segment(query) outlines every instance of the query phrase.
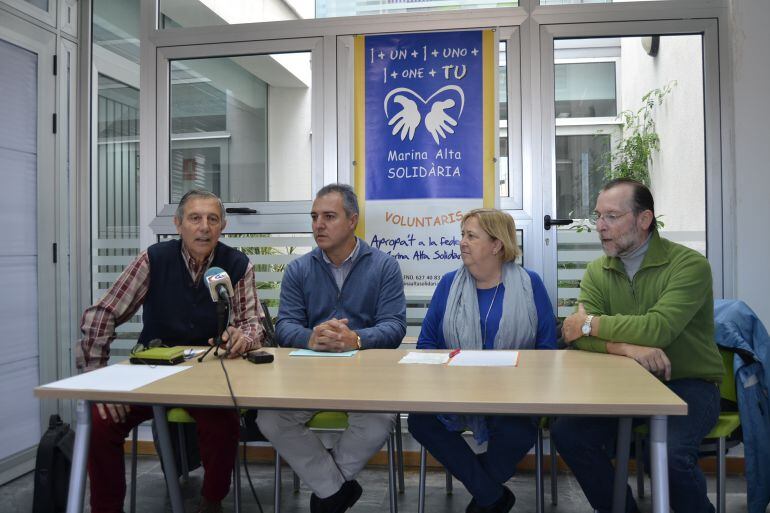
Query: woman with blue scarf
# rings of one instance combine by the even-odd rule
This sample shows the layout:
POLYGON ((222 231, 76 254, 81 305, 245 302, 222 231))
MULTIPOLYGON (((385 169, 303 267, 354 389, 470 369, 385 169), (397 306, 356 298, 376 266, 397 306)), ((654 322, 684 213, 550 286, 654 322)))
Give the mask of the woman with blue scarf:
MULTIPOLYGON (((463 266, 445 275, 436 287, 417 342, 417 349, 461 349, 480 350, 555 349, 557 339, 554 312, 542 281, 536 273, 524 269, 515 262, 520 253, 516 240, 516 229, 513 219, 504 212, 494 209, 477 209, 466 214, 461 221, 462 235, 460 247, 463 266)), ((465 513, 508 513, 515 503, 515 496, 505 484, 513 475, 518 463, 535 443, 537 431, 536 419, 516 416, 494 416, 411 414, 408 419, 409 431, 442 465, 464 484, 473 497, 465 513), (464 430, 471 430, 477 444, 487 443, 487 452, 476 455, 461 436, 464 430)))

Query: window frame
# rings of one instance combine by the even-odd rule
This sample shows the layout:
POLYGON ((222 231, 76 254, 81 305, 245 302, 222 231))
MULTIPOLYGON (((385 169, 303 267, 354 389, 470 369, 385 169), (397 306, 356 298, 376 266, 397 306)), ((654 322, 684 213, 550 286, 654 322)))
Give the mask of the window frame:
MULTIPOLYGON (((178 204, 170 202, 170 141, 173 136, 170 132, 170 64, 174 60, 220 58, 242 55, 258 55, 309 51, 311 55, 313 84, 311 92, 311 134, 321 134, 324 121, 323 38, 295 38, 297 39, 221 43, 200 45, 184 45, 158 48, 155 63, 156 81, 155 86, 157 106, 153 118, 156 122, 155 145, 155 196, 154 214, 150 223, 154 237, 161 234, 176 233, 172 218, 178 204)), ((309 231, 309 213, 311 201, 307 200, 277 201, 225 203, 226 207, 250 208, 268 216, 254 215, 232 215, 228 217, 227 233, 263 232, 267 226, 274 227, 273 231, 298 232, 309 231)), ((313 137, 311 144, 311 191, 317 190, 323 182, 323 161, 324 155, 323 138, 313 137)))
POLYGON ((532 180, 532 171, 531 167, 525 170, 523 152, 523 138, 525 119, 522 104, 522 65, 521 58, 522 52, 521 29, 517 27, 502 27, 499 31, 498 42, 506 41, 506 67, 508 75, 506 82, 507 117, 504 129, 497 113, 496 126, 499 132, 506 131, 508 151, 507 162, 507 170, 503 170, 500 165, 499 143, 496 147, 496 177, 498 181, 497 188, 499 192, 499 179, 505 171, 507 176, 508 196, 500 196, 499 200, 500 208, 505 210, 526 211, 531 210, 531 205, 526 205, 524 190, 532 180))
POLYGON ((48 6, 47 10, 42 9, 24 0, 0 0, 0 4, 5 4, 21 12, 54 28, 57 28, 57 18, 56 14, 57 10, 57 5, 60 0, 49 0, 48 6))

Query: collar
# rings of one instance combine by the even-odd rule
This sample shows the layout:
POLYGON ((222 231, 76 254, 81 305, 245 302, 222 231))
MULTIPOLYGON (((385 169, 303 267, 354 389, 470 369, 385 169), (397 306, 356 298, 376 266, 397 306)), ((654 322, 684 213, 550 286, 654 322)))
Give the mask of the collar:
MULTIPOLYGON (((371 247, 364 241, 356 236, 357 242, 357 248, 358 253, 356 256, 356 261, 369 254, 373 251, 371 247)), ((317 246, 315 246, 310 254, 313 258, 322 263, 327 262, 324 252, 317 246)), ((354 253, 356 250, 354 248, 354 253)))
MULTIPOLYGON (((657 230, 650 235, 647 251, 638 272, 647 268, 661 266, 669 263, 669 255, 657 230)), ((625 275, 625 270, 620 257, 611 257, 604 255, 603 258, 602 267, 607 270, 613 270, 625 275)))
POLYGON ((358 255, 360 248, 360 241, 357 236, 355 239, 356 243, 352 251, 344 261, 338 266, 332 262, 324 251, 321 251, 322 259, 328 264, 335 265, 336 267, 340 267, 345 264, 356 259, 358 255))
POLYGON ((202 273, 210 267, 214 258, 215 250, 212 251, 207 258, 202 266, 199 266, 195 260, 190 254, 185 246, 184 242, 180 241, 181 253, 183 260, 190 274, 194 275, 196 283, 202 273))

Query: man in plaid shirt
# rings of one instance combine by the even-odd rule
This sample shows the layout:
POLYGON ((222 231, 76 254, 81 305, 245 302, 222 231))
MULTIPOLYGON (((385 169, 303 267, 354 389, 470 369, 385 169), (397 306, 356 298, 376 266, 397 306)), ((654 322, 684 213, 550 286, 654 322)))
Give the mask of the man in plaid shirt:
MULTIPOLYGON (((143 329, 139 342, 145 344, 157 337, 166 345, 211 345, 216 335, 216 309, 202 276, 211 265, 223 268, 231 278, 234 289, 232 301, 232 323, 221 336, 229 349, 228 358, 234 358, 260 346, 264 336, 260 320, 263 315, 257 295, 253 266, 244 254, 219 242, 220 235, 226 224, 225 211, 220 199, 209 191, 191 190, 181 198, 174 220, 180 239, 153 244, 125 269, 103 298, 85 310, 81 323, 82 338, 76 348, 77 367, 84 373, 107 365, 116 327, 125 322, 143 305, 143 329)), ((152 417, 152 409, 146 405, 94 404, 88 466, 91 488, 91 509, 93 513, 121 513, 126 489, 123 450, 124 439, 136 425, 152 417)), ((239 420, 235 411, 203 408, 187 408, 188 413, 196 420, 201 459, 205 471, 199 512, 221 512, 221 500, 228 494, 239 436, 239 420)))

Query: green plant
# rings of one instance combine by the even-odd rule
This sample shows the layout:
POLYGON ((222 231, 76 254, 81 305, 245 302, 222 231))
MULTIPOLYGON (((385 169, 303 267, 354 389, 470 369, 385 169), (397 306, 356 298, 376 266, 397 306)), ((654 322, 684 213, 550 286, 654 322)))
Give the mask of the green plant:
POLYGON ((620 113, 623 120, 623 139, 614 150, 603 160, 601 167, 607 180, 618 178, 632 178, 650 186, 650 164, 653 154, 660 149, 660 138, 656 130, 656 123, 653 115, 656 106, 660 106, 666 97, 676 85, 676 81, 672 81, 662 87, 654 89, 646 93, 642 98, 642 106, 636 111, 627 110, 620 113))
MULTIPOLYGON (((297 248, 293 246, 288 246, 281 248, 274 246, 252 245, 243 245, 238 243, 237 239, 242 238, 246 239, 253 238, 269 238, 270 234, 233 234, 228 237, 242 252, 248 256, 257 255, 265 255, 269 256, 286 255, 294 254, 297 248)), ((255 273, 280 273, 285 270, 286 264, 255 263, 253 266, 255 273)), ((256 288, 259 290, 273 290, 280 288, 280 282, 271 280, 265 281, 256 280, 256 288)), ((266 299, 267 306, 275 309, 278 305, 278 299, 266 299)))

